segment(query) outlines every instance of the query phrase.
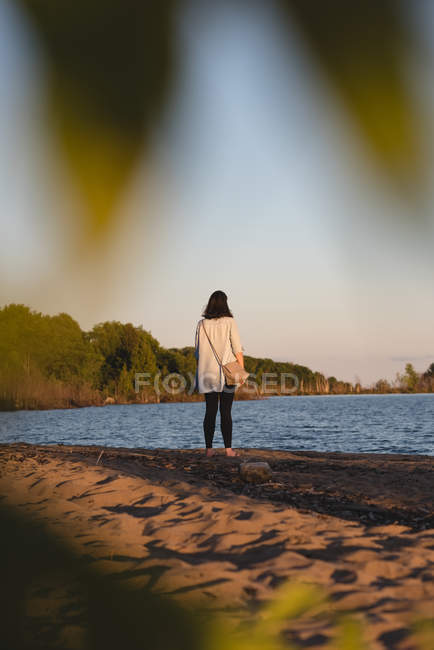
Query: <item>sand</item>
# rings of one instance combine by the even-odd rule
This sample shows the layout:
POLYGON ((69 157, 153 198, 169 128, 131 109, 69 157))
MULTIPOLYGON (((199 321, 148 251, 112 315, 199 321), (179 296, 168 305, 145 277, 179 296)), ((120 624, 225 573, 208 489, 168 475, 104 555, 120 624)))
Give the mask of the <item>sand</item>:
MULTIPOLYGON (((292 579, 318 584, 328 593, 332 611, 353 612, 366 623, 366 637, 372 648, 415 649, 410 625, 415 616, 434 617, 434 458, 427 456, 328 453, 242 449, 238 458, 226 458, 219 449, 212 459, 206 459, 202 450, 156 450, 77 446, 48 446, 19 443, 0 445, 0 493, 3 503, 12 505, 25 515, 45 522, 57 535, 64 537, 75 551, 90 556, 96 566, 137 587, 147 586, 157 593, 168 594, 186 604, 199 601, 211 610, 223 611, 235 621, 256 614, 285 580, 292 579), (262 485, 248 485, 239 480, 238 467, 245 460, 267 460, 273 471, 272 481, 262 485)), ((287 637, 302 647, 321 648, 331 637, 332 629, 327 619, 300 621, 292 625, 287 637)))

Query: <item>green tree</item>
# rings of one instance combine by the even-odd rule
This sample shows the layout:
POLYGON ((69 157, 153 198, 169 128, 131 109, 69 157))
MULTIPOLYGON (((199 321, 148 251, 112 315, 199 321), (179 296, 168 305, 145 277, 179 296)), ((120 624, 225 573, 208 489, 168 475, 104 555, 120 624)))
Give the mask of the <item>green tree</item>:
POLYGON ((103 358, 92 346, 77 322, 70 316, 64 313, 54 316, 43 315, 21 304, 11 304, 0 310, 0 369, 4 372, 22 373, 28 375, 37 370, 47 377, 67 382, 82 383, 96 383, 103 358))
POLYGON ((124 364, 120 373, 119 378, 117 382, 117 389, 116 391, 117 395, 121 396, 128 400, 132 397, 134 392, 130 374, 127 369, 125 364, 124 364))
POLYGON ((405 370, 404 379, 406 383, 407 387, 409 391, 414 392, 416 389, 419 380, 419 376, 411 363, 406 363, 405 370))
POLYGON ((434 363, 431 363, 427 370, 425 371, 424 376, 427 378, 434 378, 434 363))
POLYGON ((104 360, 101 366, 99 385, 101 389, 106 387, 110 390, 114 390, 119 380, 124 367, 129 376, 130 382, 134 382, 135 372, 150 373, 153 377, 157 371, 157 362, 154 349, 159 349, 159 344, 151 335, 140 327, 134 327, 131 323, 123 324, 117 321, 111 321, 96 325, 89 334, 90 340, 97 351, 102 355, 104 360))
POLYGON ((331 376, 326 380, 328 380, 330 389, 335 385, 337 381, 336 377, 332 376, 331 376))
POLYGON ((380 379, 376 382, 375 387, 375 391, 379 393, 387 393, 391 392, 391 388, 390 383, 386 380, 388 379, 380 379))

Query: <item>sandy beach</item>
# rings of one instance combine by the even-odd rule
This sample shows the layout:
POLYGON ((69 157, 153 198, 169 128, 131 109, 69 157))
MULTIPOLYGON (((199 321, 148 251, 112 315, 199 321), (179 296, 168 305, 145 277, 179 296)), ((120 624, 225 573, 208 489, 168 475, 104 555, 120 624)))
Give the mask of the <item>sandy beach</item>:
MULTIPOLYGON (((158 594, 167 594, 186 604, 199 601, 212 610, 223 610, 234 622, 256 614, 282 582, 291 579, 318 584, 328 593, 333 611, 354 612, 366 623, 366 634, 371 648, 409 649, 416 648, 409 625, 414 616, 434 617, 434 458, 426 456, 331 453, 242 449, 238 458, 226 458, 220 449, 212 458, 205 458, 203 450, 156 450, 79 446, 47 446, 20 443, 0 445, 0 493, 2 503, 14 506, 19 512, 44 523, 97 566, 138 588, 146 585, 158 594), (246 461, 268 461, 273 473, 272 480, 258 485, 243 482, 239 475, 239 464, 246 461)), ((333 632, 327 619, 297 620, 288 632, 288 639, 300 647, 321 648, 329 641, 333 632)))

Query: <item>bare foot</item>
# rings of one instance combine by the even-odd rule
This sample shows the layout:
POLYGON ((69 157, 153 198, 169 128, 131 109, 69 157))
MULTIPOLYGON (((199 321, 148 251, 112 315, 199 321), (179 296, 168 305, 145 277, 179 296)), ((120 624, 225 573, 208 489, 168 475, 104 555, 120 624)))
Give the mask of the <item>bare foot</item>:
POLYGON ((238 456, 239 454, 231 448, 226 448, 226 455, 231 457, 238 456))
POLYGON ((214 453, 214 450, 210 448, 207 448, 206 451, 206 455, 207 457, 211 457, 214 453))

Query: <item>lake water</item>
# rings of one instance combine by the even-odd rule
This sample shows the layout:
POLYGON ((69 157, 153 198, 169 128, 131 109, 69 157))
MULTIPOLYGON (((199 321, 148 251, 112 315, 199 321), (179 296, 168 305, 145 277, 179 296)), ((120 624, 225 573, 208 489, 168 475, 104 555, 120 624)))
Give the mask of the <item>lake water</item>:
MULTIPOLYGON (((233 448, 253 447, 294 450, 423 454, 434 455, 434 394, 386 395, 276 396, 263 400, 233 402, 233 448)), ((22 441, 39 444, 91 444, 111 446, 154 448, 196 448, 204 446, 202 426, 205 403, 173 403, 134 405, 118 405, 64 410, 0 412, 0 442, 13 442, 22 441)), ((223 446, 218 417, 214 442, 215 447, 223 446)))

